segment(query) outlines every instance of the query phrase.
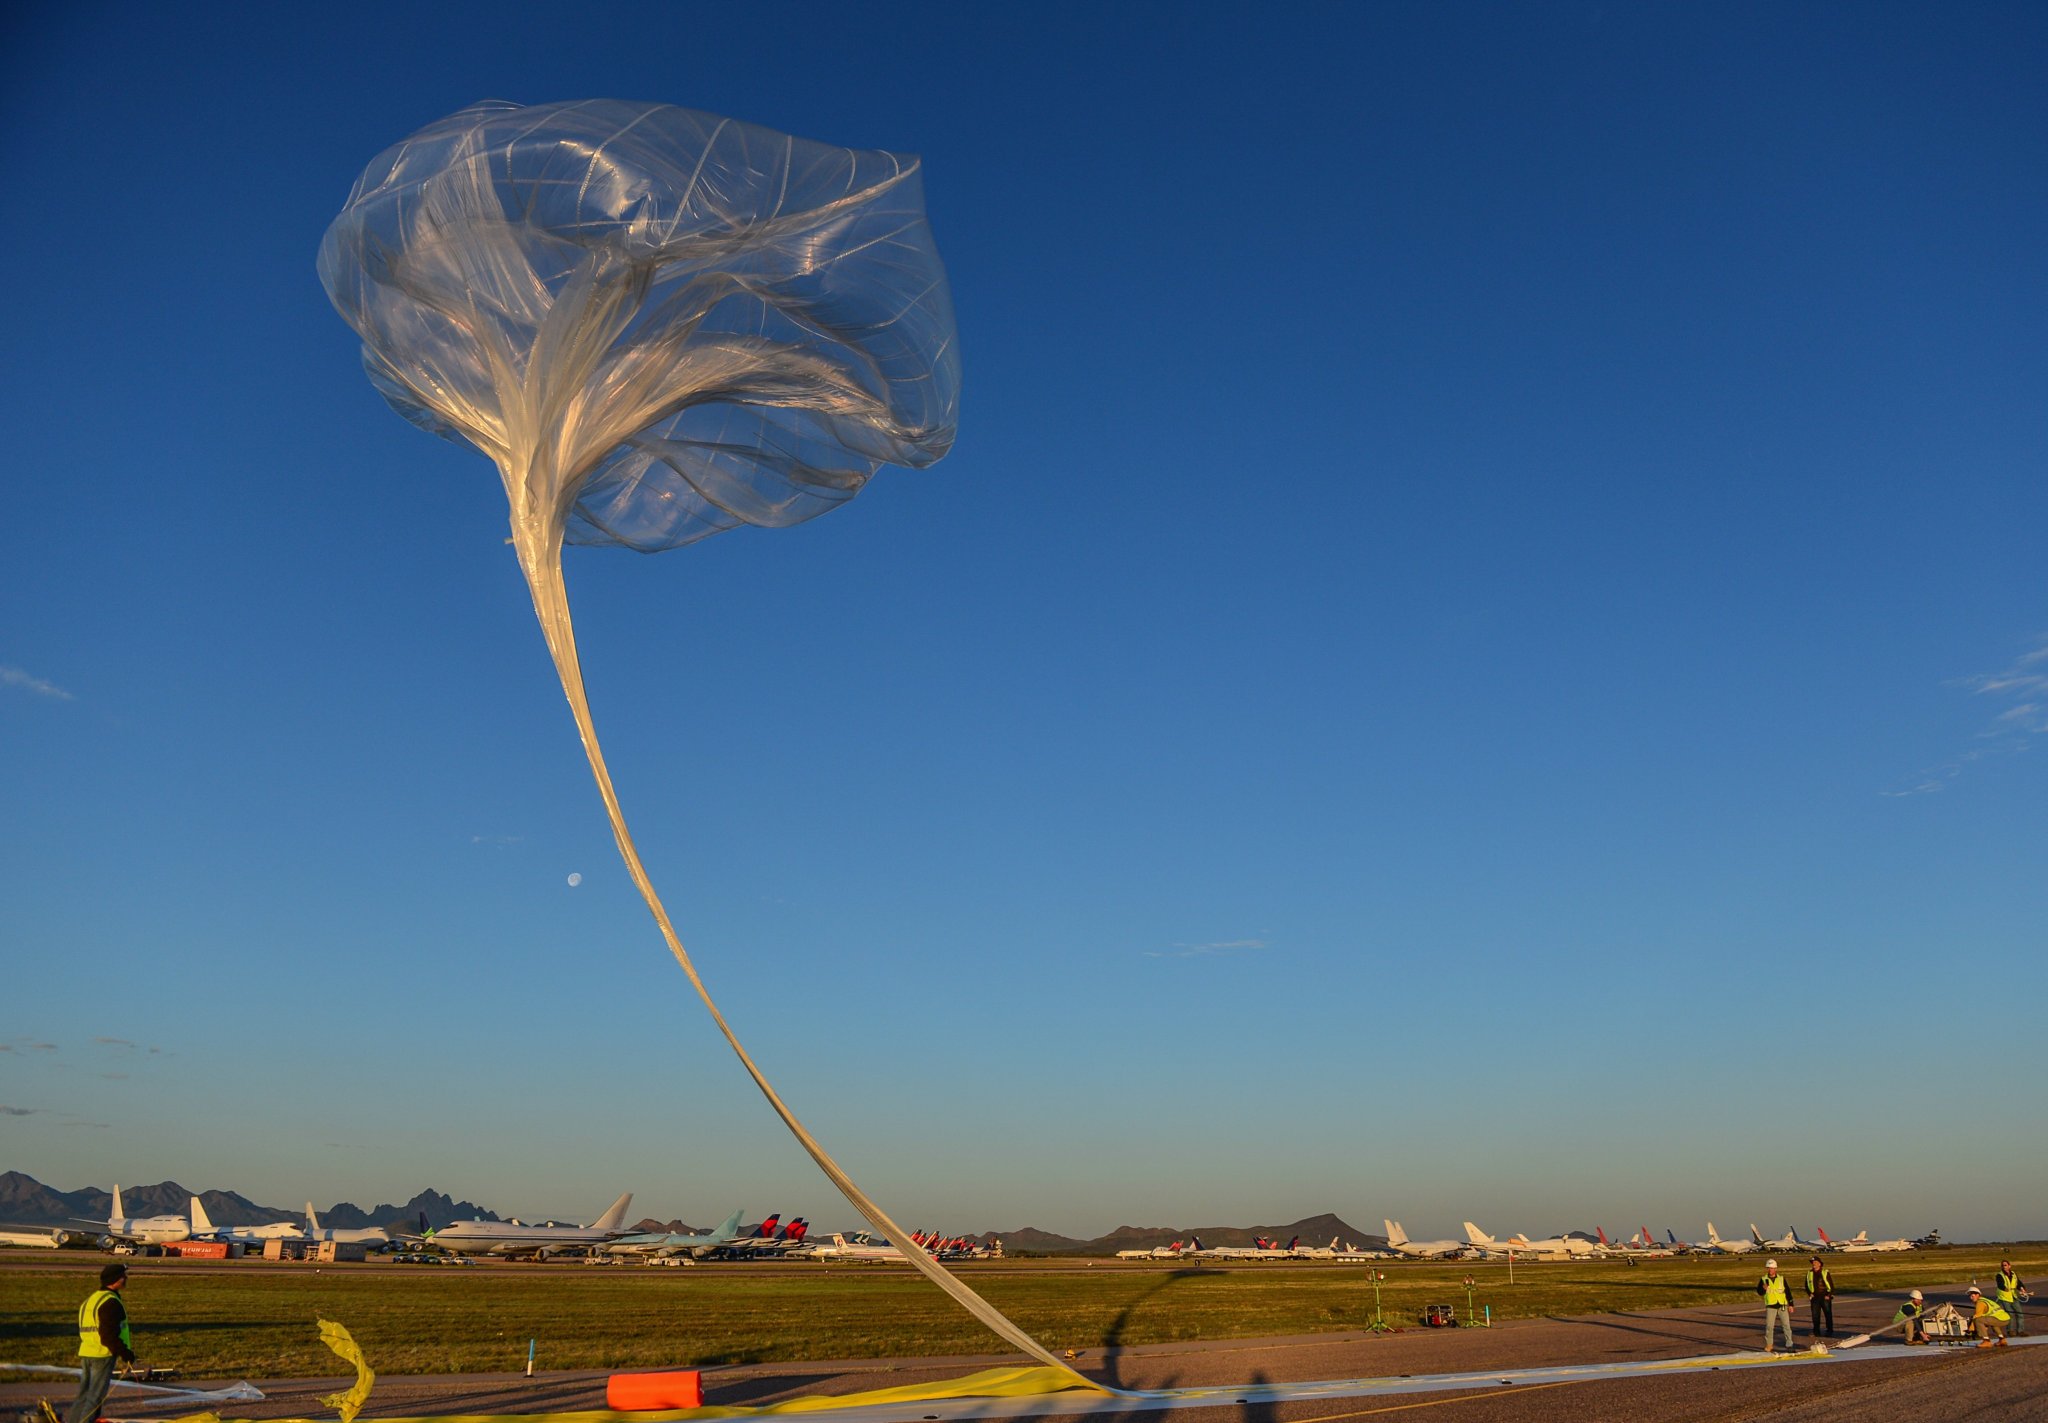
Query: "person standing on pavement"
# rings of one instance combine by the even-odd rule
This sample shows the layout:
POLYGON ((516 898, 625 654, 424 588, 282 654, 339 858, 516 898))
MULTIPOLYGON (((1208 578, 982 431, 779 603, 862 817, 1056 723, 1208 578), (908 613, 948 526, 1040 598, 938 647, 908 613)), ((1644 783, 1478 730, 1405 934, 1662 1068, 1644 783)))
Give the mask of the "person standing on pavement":
POLYGON ((1810 1306, 1811 1336, 1816 1339, 1834 1337, 1835 1332, 1832 1313, 1833 1289, 1830 1273, 1819 1256, 1813 1256, 1805 1284, 1810 1306))
MULTIPOLYGON (((1757 1282, 1756 1291, 1765 1301, 1765 1353, 1773 1352, 1776 1327, 1782 1324, 1785 1348, 1789 1353, 1794 1347, 1793 1329, 1791 1323, 1789 1282, 1778 1273, 1778 1262, 1773 1259, 1766 1261, 1765 1273, 1757 1282)), ((76 1419, 66 1423, 77 1423, 76 1419)))
POLYGON ((64 1423, 95 1423, 109 1391, 116 1362, 132 1365, 135 1361, 126 1308, 120 1294, 126 1283, 126 1266, 112 1262, 100 1271, 100 1288, 87 1297, 78 1311, 79 1355, 81 1370, 79 1393, 65 1415, 64 1423))
POLYGON ((2025 1337, 2023 1301, 2031 1296, 2017 1274, 2010 1260, 2004 1260, 1994 1280, 1994 1296, 2011 1316, 2010 1334, 2014 1337, 2025 1337))

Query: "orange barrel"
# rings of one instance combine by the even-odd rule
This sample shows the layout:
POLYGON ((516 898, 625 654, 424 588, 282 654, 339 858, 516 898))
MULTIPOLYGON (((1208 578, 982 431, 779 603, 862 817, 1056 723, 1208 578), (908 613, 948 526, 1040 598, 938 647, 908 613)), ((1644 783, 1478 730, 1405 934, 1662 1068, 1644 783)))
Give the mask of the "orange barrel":
POLYGON ((693 1409, 704 1406, 700 1370, 620 1374, 609 1375, 605 1402, 610 1410, 624 1412, 693 1409))

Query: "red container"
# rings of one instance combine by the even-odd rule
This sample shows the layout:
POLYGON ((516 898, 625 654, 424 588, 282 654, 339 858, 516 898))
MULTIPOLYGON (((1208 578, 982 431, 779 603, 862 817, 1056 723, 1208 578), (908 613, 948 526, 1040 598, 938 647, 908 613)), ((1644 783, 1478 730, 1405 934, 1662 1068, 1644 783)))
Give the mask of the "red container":
POLYGON ((229 1243, 222 1241, 186 1241, 167 1246, 167 1253, 184 1258, 213 1259, 225 1259, 229 1257, 229 1243))
POLYGON ((608 1409, 621 1412, 679 1410, 703 1407, 701 1373, 695 1370, 650 1373, 614 1374, 608 1378, 606 1400, 608 1409))

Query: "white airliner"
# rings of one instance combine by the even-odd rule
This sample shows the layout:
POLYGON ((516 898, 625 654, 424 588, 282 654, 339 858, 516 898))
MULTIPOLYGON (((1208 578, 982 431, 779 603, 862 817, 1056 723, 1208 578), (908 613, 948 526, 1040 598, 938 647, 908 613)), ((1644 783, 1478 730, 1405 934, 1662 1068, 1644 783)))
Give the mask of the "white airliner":
POLYGON ((1601 1253, 1621 1257, 1668 1258, 1676 1253, 1675 1249, 1658 1244, 1647 1226, 1640 1227, 1637 1234, 1621 1242, 1610 1241, 1605 1235, 1604 1228, 1598 1228, 1596 1232, 1601 1253))
POLYGON ((113 1189, 110 1217, 104 1222, 80 1219, 79 1223, 94 1226, 100 1230, 103 1244, 128 1243, 162 1244, 183 1241, 191 1236, 191 1225, 185 1216, 167 1214, 141 1218, 130 1218, 125 1215, 120 1188, 117 1183, 113 1189))
POLYGON ((468 1221, 451 1223, 432 1234, 431 1244, 458 1254, 543 1257, 553 1250, 575 1247, 595 1247, 624 1235, 623 1222, 633 1195, 629 1192, 621 1196, 598 1220, 588 1227, 557 1225, 526 1225, 515 1220, 507 1222, 468 1221))
POLYGON ((1798 1236, 1796 1227, 1789 1226, 1786 1235, 1772 1240, 1765 1240, 1756 1226, 1753 1222, 1750 1227, 1751 1237, 1757 1248, 1782 1253, 1815 1255, 1831 1248, 1819 1242, 1805 1240, 1798 1236))
POLYGON ((69 1235, 59 1228, 43 1227, 19 1227, 15 1228, 0 1228, 0 1245, 33 1248, 58 1248, 67 1242, 69 1235))
POLYGON ((1450 1240, 1422 1241, 1410 1241, 1400 1223, 1390 1220, 1383 1220, 1389 1249, 1401 1255, 1423 1257, 1442 1257, 1460 1254, 1470 1248, 1466 1242, 1450 1240))
POLYGON ((1707 1241, 1701 1244, 1696 1244, 1693 1249, 1702 1253, 1736 1254, 1751 1253, 1758 1249, 1758 1245, 1751 1241, 1726 1241, 1719 1237, 1713 1222, 1707 1221, 1707 1241))
POLYGON ((197 1240, 214 1240, 259 1245, 272 1239, 304 1240, 308 1236, 296 1225, 288 1221, 254 1226, 235 1226, 217 1227, 211 1221, 200 1199, 195 1196, 190 1199, 189 1212, 190 1238, 197 1240))
POLYGON ((305 1234, 312 1241, 363 1245, 372 1249, 380 1249, 393 1243, 389 1231, 378 1227, 352 1228, 322 1227, 311 1201, 306 1204, 307 1227, 305 1234))
POLYGON ((1878 1241, 1869 1240, 1867 1231, 1859 1231, 1855 1237, 1844 1241, 1833 1241, 1824 1229, 1817 1229, 1821 1241, 1831 1249, 1847 1253, 1870 1253, 1907 1251, 1914 1248, 1913 1242, 1902 1238, 1878 1241))
POLYGON ((1472 1248, 1491 1256, 1505 1255, 1511 1252, 1519 1256, 1576 1258, 1587 1257, 1600 1253, 1600 1247, 1593 1242, 1570 1236, 1534 1239, 1518 1234, 1499 1241, 1483 1232, 1472 1222, 1463 1222, 1467 1241, 1472 1248))
POLYGON ((654 1232, 627 1234, 608 1241, 599 1248, 608 1254, 645 1256, 653 1258, 664 1258, 681 1255, 697 1258, 747 1237, 741 1226, 744 1209, 736 1210, 719 1226, 702 1233, 654 1232))
POLYGON ((810 1258, 864 1261, 904 1261, 906 1257, 898 1247, 887 1242, 876 1242, 867 1232, 857 1232, 851 1237, 838 1233, 833 1234, 828 1241, 807 1248, 810 1258))

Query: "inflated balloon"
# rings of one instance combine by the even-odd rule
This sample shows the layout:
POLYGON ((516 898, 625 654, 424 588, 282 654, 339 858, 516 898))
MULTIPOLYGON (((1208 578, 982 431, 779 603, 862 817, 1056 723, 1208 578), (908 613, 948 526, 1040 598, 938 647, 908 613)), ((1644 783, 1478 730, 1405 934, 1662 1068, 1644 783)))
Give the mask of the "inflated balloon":
MULTIPOLYGON (((949 288, 924 215, 918 161, 893 154, 831 147, 687 109, 603 100, 530 106, 483 102, 431 125, 383 153, 366 168, 320 247, 319 274, 333 302, 361 338, 368 376, 393 407, 422 427, 476 447, 496 462, 509 502, 512 540, 625 864, 674 955, 755 1083, 830 1179, 870 1223, 901 1245, 910 1237, 860 1190, 791 1112, 741 1045, 700 979, 642 865, 621 812, 588 708, 560 563, 564 541, 658 552, 742 525, 784 527, 843 504, 886 462, 922 468, 946 454, 956 431, 959 373, 949 288)), ((904 1255, 1004 1339, 1054 1368, 1072 1371, 913 1244, 904 1255)))

